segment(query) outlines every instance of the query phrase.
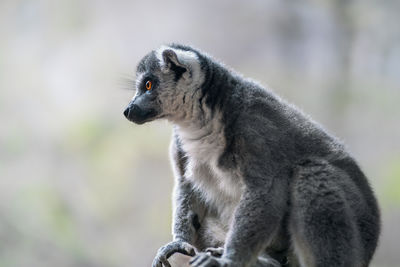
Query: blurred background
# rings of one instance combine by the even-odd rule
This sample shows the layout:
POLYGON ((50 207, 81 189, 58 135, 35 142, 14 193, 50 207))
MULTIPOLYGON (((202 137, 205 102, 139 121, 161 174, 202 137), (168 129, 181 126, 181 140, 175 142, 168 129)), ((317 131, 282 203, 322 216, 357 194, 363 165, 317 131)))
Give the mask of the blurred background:
POLYGON ((0 267, 92 266, 107 267, 149 266, 158 248, 170 240, 172 173, 167 156, 171 127, 165 121, 138 126, 127 121, 121 114, 133 94, 126 79, 133 78, 135 66, 143 55, 164 43, 175 42, 190 44, 208 52, 245 75, 273 88, 280 95, 297 105, 345 142, 368 176, 382 208, 383 230, 378 251, 374 257, 373 266, 399 266, 400 224, 400 2, 396 0, 377 1, 367 0, 306 1, 273 0, 269 1, 152 1, 2 0, 0 6, 0 267))

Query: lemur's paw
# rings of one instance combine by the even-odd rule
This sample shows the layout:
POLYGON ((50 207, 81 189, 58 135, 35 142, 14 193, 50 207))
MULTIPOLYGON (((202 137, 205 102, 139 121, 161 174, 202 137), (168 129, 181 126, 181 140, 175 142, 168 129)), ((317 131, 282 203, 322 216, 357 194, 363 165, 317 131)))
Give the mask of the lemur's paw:
POLYGON ((195 257, 194 256, 190 262, 190 266, 193 267, 228 267, 233 266, 231 261, 228 260, 223 258, 219 258, 214 256, 209 252, 201 252, 203 253, 198 253, 195 257))
POLYGON ((195 256, 196 252, 194 247, 188 243, 183 241, 172 241, 159 249, 156 256, 153 261, 152 266, 153 267, 160 267, 164 266, 167 267, 171 267, 167 259, 173 254, 177 252, 186 255, 191 256, 195 256))
POLYGON ((223 253, 224 249, 221 247, 216 248, 212 247, 208 248, 206 248, 205 252, 211 253, 211 255, 217 257, 221 257, 223 253))

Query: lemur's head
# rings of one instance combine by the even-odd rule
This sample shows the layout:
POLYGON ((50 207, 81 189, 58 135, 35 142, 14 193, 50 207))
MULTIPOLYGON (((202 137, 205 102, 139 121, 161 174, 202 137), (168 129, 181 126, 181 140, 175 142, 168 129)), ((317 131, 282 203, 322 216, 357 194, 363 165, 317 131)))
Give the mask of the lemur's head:
POLYGON ((138 63, 136 74, 136 93, 124 112, 125 117, 129 120, 135 123, 140 124, 160 118, 165 118, 175 121, 187 116, 187 111, 186 107, 188 101, 192 100, 195 92, 203 83, 204 77, 200 62, 199 54, 191 48, 179 45, 172 45, 170 46, 163 46, 157 50, 149 53, 138 63))

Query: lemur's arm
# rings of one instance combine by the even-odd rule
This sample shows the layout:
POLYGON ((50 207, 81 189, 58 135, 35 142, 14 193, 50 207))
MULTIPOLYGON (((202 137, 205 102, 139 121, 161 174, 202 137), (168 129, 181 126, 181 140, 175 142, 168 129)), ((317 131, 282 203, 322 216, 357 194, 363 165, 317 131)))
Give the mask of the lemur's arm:
MULTIPOLYGON (((281 167, 286 165, 280 154, 281 151, 277 149, 278 145, 277 140, 269 140, 266 138, 261 138, 258 136, 268 136, 267 133, 259 132, 254 131, 254 127, 242 127, 242 130, 236 134, 236 138, 232 152, 235 156, 236 167, 243 183, 243 191, 238 205, 236 209, 225 241, 224 248, 221 258, 214 257, 205 253, 197 255, 192 261, 191 265, 195 267, 216 266, 227 266, 231 267, 254 266, 275 266, 274 261, 270 261, 264 265, 260 265, 257 258, 264 249, 273 241, 277 234, 285 214, 288 209, 287 205, 288 195, 288 172, 289 168, 281 167)), ((252 122, 257 123, 257 119, 251 119, 252 122)), ((268 129, 271 133, 274 129, 268 129)))
MULTIPOLYGON (((191 262, 191 266, 199 267, 208 266, 227 266, 231 267, 254 266, 265 266, 272 267, 281 266, 278 262, 270 258, 260 259, 259 256, 262 251, 275 237, 283 216, 283 211, 286 210, 286 200, 281 193, 284 186, 279 182, 270 183, 268 191, 263 184, 256 183, 248 185, 243 194, 235 213, 225 244, 222 254, 216 256, 215 258, 213 253, 199 253, 191 262)), ((254 179, 259 180, 255 177, 248 177, 248 179, 254 179)))
POLYGON ((199 267, 208 266, 227 266, 231 267, 254 266, 281 266, 275 261, 269 258, 262 262, 258 257, 264 248, 274 239, 276 235, 284 215, 283 213, 287 208, 286 198, 282 193, 284 189, 283 178, 279 182, 279 177, 266 179, 258 177, 247 176, 245 180, 250 181, 246 185, 229 230, 221 257, 214 257, 209 253, 199 253, 191 262, 191 266, 199 267))
POLYGON ((289 167, 286 167, 289 162, 285 162, 284 153, 280 148, 280 140, 276 139, 276 136, 281 136, 280 129, 275 127, 271 122, 257 116, 251 115, 258 113, 249 111, 245 118, 248 128, 243 127, 238 134, 235 152, 240 175, 244 184, 244 189, 238 206, 235 212, 233 221, 225 242, 224 253, 222 257, 235 264, 231 266, 252 266, 257 260, 257 256, 273 241, 277 234, 288 207, 288 185, 289 167), (266 126, 255 132, 256 127, 249 123, 250 122, 266 126))
POLYGON ((281 192, 283 191, 283 186, 277 177, 266 188, 261 178, 248 176, 247 179, 253 180, 260 180, 261 184, 253 183, 247 184, 236 211, 234 217, 233 223, 226 240, 223 257, 235 264, 232 266, 252 266, 256 261, 261 251, 275 238, 283 217, 283 211, 286 210, 286 199, 281 192))
POLYGON ((197 231, 200 226, 200 220, 201 216, 196 194, 190 181, 184 178, 186 165, 187 164, 185 155, 182 149, 178 138, 175 136, 171 144, 170 150, 175 177, 175 184, 173 202, 173 241, 160 248, 153 262, 153 267, 161 267, 163 263, 165 267, 169 265, 167 258, 176 252, 191 256, 195 256, 195 248, 190 244, 194 244, 197 237, 197 231))

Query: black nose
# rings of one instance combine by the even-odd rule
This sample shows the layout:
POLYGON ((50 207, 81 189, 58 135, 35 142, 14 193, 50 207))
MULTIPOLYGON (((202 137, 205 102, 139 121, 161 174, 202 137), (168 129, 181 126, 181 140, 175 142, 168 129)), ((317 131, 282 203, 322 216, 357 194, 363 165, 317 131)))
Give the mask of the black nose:
POLYGON ((130 111, 130 107, 127 107, 123 113, 126 118, 130 117, 129 116, 130 111))

